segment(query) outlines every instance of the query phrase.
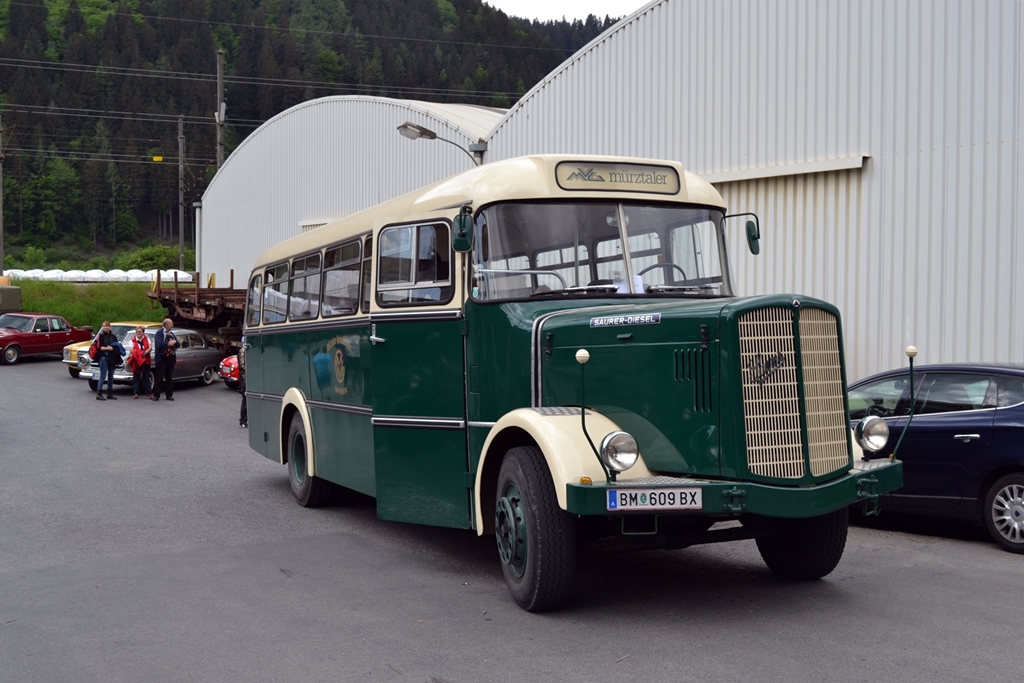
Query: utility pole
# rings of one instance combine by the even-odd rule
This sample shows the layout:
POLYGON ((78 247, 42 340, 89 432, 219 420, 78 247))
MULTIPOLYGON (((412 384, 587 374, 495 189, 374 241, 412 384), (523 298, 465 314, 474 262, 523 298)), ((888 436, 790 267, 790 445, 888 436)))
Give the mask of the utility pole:
POLYGON ((215 118, 217 125, 217 148, 216 152, 217 168, 219 170, 223 164, 224 158, 224 126, 226 114, 226 104, 224 100, 224 58, 225 54, 224 50, 217 50, 217 110, 215 113, 215 118))
POLYGON ((184 165, 184 144, 183 121, 183 114, 180 113, 178 123, 178 144, 179 160, 178 164, 179 198, 178 204, 179 210, 179 270, 184 270, 185 261, 184 252, 184 165))
POLYGON ((0 277, 4 272, 3 226, 3 163, 5 158, 6 144, 4 137, 4 129, 2 123, 2 117, 0 117, 0 277))

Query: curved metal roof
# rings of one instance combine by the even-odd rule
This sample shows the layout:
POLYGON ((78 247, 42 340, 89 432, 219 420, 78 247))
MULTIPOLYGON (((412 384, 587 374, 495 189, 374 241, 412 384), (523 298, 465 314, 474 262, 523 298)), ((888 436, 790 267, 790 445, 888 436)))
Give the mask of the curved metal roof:
POLYGON ((453 130, 456 135, 461 135, 470 143, 482 141, 502 118, 508 110, 468 104, 447 104, 367 96, 331 96, 305 101, 279 113, 266 121, 242 141, 226 160, 211 182, 207 190, 215 184, 218 178, 234 159, 242 154, 244 149, 269 131, 277 122, 299 113, 308 108, 334 104, 357 103, 368 103, 391 107, 406 107, 409 111, 423 115, 431 120, 447 124, 444 128, 453 130))

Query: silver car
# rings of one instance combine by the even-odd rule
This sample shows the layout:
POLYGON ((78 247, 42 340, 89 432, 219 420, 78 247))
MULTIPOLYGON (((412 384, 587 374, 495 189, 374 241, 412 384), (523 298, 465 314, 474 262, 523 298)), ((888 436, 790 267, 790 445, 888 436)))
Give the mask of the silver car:
MULTIPOLYGON (((198 380, 201 385, 211 385, 218 376, 219 365, 225 356, 223 352, 207 344, 200 334, 189 329, 173 328, 172 331, 179 342, 173 378, 175 382, 190 380, 198 380)), ((90 390, 97 391, 100 371, 99 363, 90 359, 88 355, 88 348, 79 351, 79 377, 88 380, 90 390)), ((115 370, 113 378, 114 384, 132 385, 133 379, 132 374, 125 366, 130 339, 135 334, 133 329, 122 338, 122 344, 126 350, 126 354, 115 370)), ((150 342, 151 351, 150 386, 152 387, 152 365, 155 361, 154 354, 156 329, 147 329, 146 334, 150 342)))

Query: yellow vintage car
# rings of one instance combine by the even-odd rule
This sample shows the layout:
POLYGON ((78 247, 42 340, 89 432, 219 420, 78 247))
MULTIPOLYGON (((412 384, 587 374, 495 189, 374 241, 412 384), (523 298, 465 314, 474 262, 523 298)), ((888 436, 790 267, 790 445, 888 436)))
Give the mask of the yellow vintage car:
MULTIPOLYGON (((67 367, 71 377, 79 378, 79 352, 87 353, 88 349, 92 342, 91 340, 69 344, 63 348, 62 361, 67 367)), ((140 325, 154 329, 161 326, 161 322, 145 321, 122 321, 110 323, 112 331, 120 339, 140 325)), ((98 324, 95 328, 97 335, 101 328, 98 324)))

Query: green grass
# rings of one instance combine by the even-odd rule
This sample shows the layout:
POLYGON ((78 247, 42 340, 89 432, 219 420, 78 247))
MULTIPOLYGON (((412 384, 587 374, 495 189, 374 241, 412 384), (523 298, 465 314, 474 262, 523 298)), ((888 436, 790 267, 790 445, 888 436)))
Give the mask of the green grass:
POLYGON ((74 326, 90 326, 98 330, 103 321, 132 321, 137 320, 158 322, 166 318, 166 310, 146 294, 150 289, 150 283, 121 282, 80 284, 74 283, 21 280, 14 283, 22 289, 22 303, 24 311, 50 313, 63 316, 74 326))

